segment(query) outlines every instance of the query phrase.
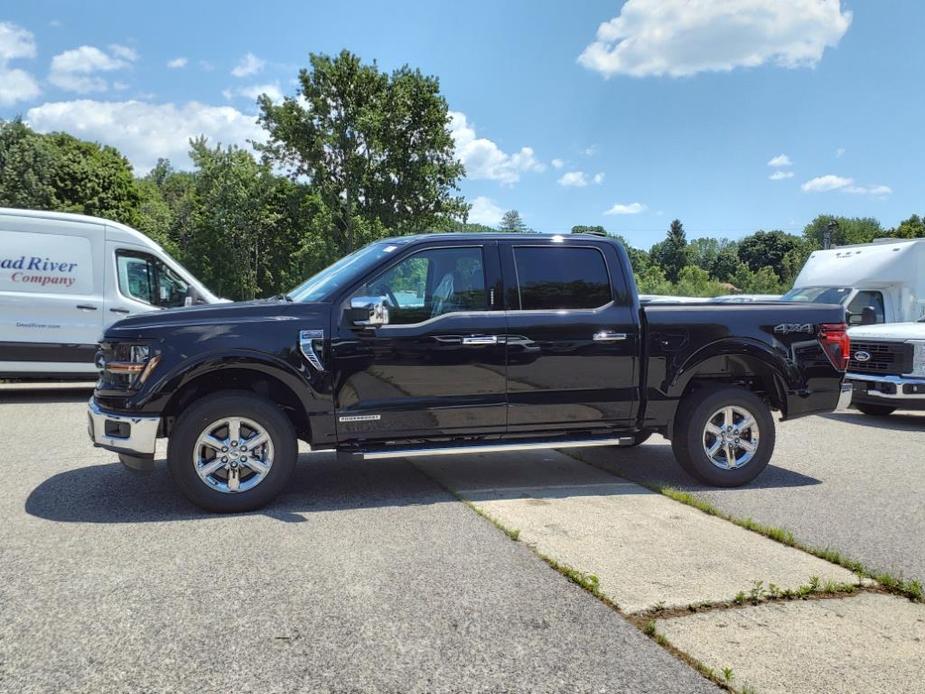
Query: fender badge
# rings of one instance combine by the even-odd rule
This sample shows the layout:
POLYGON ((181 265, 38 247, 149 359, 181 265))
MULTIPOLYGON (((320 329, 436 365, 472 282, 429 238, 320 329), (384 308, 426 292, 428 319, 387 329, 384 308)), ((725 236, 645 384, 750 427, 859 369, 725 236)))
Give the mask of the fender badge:
POLYGON ((323 350, 324 330, 301 330, 299 333, 299 342, 300 350, 308 362, 319 372, 324 372, 325 368, 318 352, 323 350), (316 342, 321 342, 316 351, 316 342))
POLYGON ((779 334, 806 333, 811 335, 814 331, 814 325, 811 323, 796 324, 798 323, 782 323, 774 327, 774 333, 779 334))

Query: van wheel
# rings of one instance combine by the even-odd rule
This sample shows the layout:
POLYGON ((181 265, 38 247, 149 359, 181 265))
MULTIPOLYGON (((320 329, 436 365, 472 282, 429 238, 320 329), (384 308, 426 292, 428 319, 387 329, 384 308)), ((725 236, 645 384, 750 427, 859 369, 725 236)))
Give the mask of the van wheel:
POLYGON ((889 406, 863 403, 854 403, 854 405, 858 410, 867 415, 874 416, 887 416, 893 413, 898 408, 889 406))
POLYGON ((735 386, 718 386, 694 390, 682 400, 676 417, 672 445, 674 455, 684 470, 704 483, 721 487, 735 487, 748 483, 764 470, 770 460, 775 444, 775 428, 770 408, 764 401, 747 389, 735 386))
POLYGON ((257 509, 272 501, 285 487, 293 472, 297 456, 297 444, 295 432, 289 419, 274 403, 251 393, 233 391, 208 396, 194 403, 178 417, 168 445, 168 466, 175 481, 183 494, 196 505, 213 512, 239 512, 257 509))

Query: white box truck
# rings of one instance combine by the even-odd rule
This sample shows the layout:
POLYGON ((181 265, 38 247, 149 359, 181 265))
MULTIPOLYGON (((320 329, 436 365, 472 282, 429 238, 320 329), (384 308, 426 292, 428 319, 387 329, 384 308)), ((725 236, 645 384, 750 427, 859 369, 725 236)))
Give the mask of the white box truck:
POLYGON ((847 309, 849 325, 918 321, 925 313, 925 239, 898 239, 888 238, 865 244, 851 245, 816 251, 810 255, 794 283, 793 288, 783 296, 783 300, 842 304, 847 309))
POLYGON ((94 358, 102 331, 114 321, 139 312, 220 301, 158 245, 138 231, 112 221, 81 215, 41 211, 0 208, 0 378, 53 378, 96 377, 94 358))

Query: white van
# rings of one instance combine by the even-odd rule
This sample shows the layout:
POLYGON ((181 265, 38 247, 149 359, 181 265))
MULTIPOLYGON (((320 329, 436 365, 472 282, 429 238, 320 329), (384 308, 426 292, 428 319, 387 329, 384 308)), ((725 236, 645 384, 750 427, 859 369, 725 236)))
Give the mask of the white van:
POLYGON ((871 243, 844 246, 812 252, 794 283, 794 288, 783 296, 783 300, 843 304, 847 310, 849 325, 918 321, 925 313, 925 239, 900 239, 886 238, 871 243))
POLYGON ((136 230, 112 221, 76 214, 0 208, 0 378, 95 377, 96 344, 107 325, 128 315, 146 311, 220 301, 154 242, 136 230))

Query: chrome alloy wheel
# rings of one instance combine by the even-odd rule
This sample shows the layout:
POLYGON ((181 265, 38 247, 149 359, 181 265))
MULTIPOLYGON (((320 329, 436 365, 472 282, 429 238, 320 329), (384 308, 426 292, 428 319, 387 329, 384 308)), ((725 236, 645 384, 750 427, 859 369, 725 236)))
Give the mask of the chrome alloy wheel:
POLYGON ((703 432, 703 449, 712 464, 724 470, 742 468, 756 455, 758 449, 760 433, 759 427, 753 415, 742 406, 727 406, 718 410, 708 419, 703 432))
POLYGON ((193 464, 200 479, 211 488, 224 493, 241 493, 252 489, 264 480, 272 467, 274 450, 269 434, 261 425, 249 419, 238 417, 227 417, 215 421, 205 427, 198 437, 193 453, 193 464))

